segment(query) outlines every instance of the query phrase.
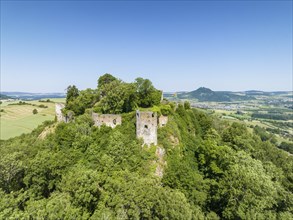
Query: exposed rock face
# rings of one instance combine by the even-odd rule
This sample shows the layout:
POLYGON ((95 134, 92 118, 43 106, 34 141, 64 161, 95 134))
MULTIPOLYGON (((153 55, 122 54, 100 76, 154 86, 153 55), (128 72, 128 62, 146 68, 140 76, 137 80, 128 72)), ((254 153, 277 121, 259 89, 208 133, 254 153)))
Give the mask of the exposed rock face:
POLYGON ((57 119, 58 122, 63 122, 67 123, 74 120, 73 112, 68 112, 67 115, 65 115, 62 113, 62 109, 65 108, 65 104, 61 103, 56 103, 55 106, 55 112, 57 119))
POLYGON ((121 115, 111 114, 102 114, 100 115, 96 113, 92 113, 92 117, 94 122, 94 125, 99 127, 104 124, 104 125, 108 126, 112 128, 114 128, 118 125, 121 125, 122 121, 122 119, 121 115))
POLYGON ((55 103, 55 112, 57 119, 58 122, 66 122, 66 117, 63 115, 62 110, 65 106, 65 104, 61 103, 55 103))
POLYGON ((168 116, 164 116, 162 114, 159 118, 159 127, 163 127, 166 126, 166 125, 168 121, 168 116))
POLYGON ((157 113, 151 112, 144 112, 136 111, 136 132, 137 138, 142 138, 144 142, 144 144, 149 146, 152 144, 157 145, 157 113))
POLYGON ((163 148, 159 147, 157 147, 156 151, 156 155, 158 159, 156 163, 157 166, 156 167, 155 175, 161 178, 163 177, 164 169, 165 164, 166 166, 166 161, 164 160, 165 150, 163 148))
POLYGON ((44 128, 44 129, 40 135, 39 134, 38 139, 41 139, 42 140, 46 138, 49 134, 54 133, 55 129, 56 129, 56 125, 51 125, 49 126, 44 128))
POLYGON ((175 137, 172 135, 171 134, 169 138, 173 147, 177 146, 179 144, 179 140, 178 137, 175 137))

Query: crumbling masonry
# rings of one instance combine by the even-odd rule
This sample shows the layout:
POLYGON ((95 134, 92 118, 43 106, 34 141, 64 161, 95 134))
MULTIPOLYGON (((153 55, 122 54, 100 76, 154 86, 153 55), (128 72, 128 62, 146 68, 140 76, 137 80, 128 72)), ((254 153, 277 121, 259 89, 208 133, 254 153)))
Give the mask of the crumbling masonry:
MULTIPOLYGON (((151 112, 149 111, 143 112, 136 110, 136 138, 143 138, 143 144, 149 146, 152 144, 157 146, 157 128, 166 126, 168 120, 168 116, 161 115, 158 119, 156 112, 151 112)), ((122 125, 122 119, 121 115, 111 114, 104 114, 92 113, 92 118, 94 122, 94 126, 100 127, 101 125, 105 125, 114 128, 118 125, 122 125)), ((69 122, 72 118, 72 116, 70 120, 69 116, 63 116, 62 109, 66 106, 61 103, 56 103, 55 108, 56 116, 58 122, 69 122)))
POLYGON ((111 127, 111 128, 115 128, 117 125, 121 125, 122 121, 121 115, 111 114, 100 114, 100 115, 96 113, 92 113, 92 117, 94 122, 94 125, 100 127, 101 125, 105 125, 111 127))
POLYGON ((162 114, 159 118, 159 127, 163 127, 166 126, 166 125, 168 121, 168 116, 164 116, 162 114))
POLYGON ((55 112, 57 119, 58 122, 63 122, 61 121, 65 122, 65 119, 66 121, 64 114, 63 116, 62 109, 66 106, 62 103, 56 103, 55 106, 55 112))
POLYGON ((58 122, 63 122, 67 123, 73 120, 73 114, 71 113, 67 113, 69 114, 65 115, 62 113, 62 110, 65 106, 65 104, 61 103, 56 103, 55 106, 55 112, 57 119, 58 122))
POLYGON ((149 146, 152 144, 157 145, 157 123, 158 125, 157 118, 157 113, 151 112, 144 112, 136 111, 136 134, 137 138, 142 138, 145 144, 149 146))

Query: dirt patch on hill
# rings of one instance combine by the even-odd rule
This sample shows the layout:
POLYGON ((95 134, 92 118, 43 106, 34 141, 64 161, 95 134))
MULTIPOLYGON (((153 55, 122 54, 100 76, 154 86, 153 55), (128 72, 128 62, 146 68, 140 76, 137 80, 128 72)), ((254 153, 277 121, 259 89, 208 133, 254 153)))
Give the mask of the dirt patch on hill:
POLYGON ((46 136, 52 133, 54 133, 55 129, 56 129, 56 125, 54 124, 55 125, 51 125, 45 128, 42 132, 38 137, 38 139, 42 140, 45 139, 46 136))

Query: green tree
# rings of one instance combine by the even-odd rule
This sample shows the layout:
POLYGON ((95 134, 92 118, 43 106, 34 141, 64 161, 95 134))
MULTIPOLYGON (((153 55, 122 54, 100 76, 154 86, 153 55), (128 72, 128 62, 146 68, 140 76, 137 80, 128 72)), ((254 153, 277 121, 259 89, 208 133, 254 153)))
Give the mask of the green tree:
POLYGON ((95 209, 101 194, 101 188, 99 185, 100 178, 98 172, 93 170, 88 169, 82 166, 75 166, 65 175, 64 175, 60 184, 59 183, 59 188, 62 192, 66 192, 71 196, 73 203, 76 207, 81 207, 84 212, 91 214, 93 213, 95 209))
POLYGON ((102 94, 104 94, 101 98, 100 102, 97 105, 99 110, 100 108, 103 113, 116 113, 129 112, 133 110, 137 105, 137 101, 138 99, 135 92, 135 88, 134 84, 121 82, 122 81, 115 80, 102 86, 99 91, 102 94))
MULTIPOLYGON (((108 84, 114 81, 119 80, 117 78, 108 73, 105 74, 100 77, 99 76, 98 83, 98 90, 99 90, 104 86, 107 84, 108 84)), ((103 92, 102 95, 104 95, 103 92)))
POLYGON ((125 91, 121 81, 116 80, 109 83, 102 85, 102 86, 99 91, 101 95, 101 99, 97 106, 99 106, 103 113, 122 113, 125 100, 125 91))
POLYGON ((66 105, 71 101, 72 101, 78 97, 79 96, 79 92, 78 88, 74 85, 71 86, 71 85, 67 87, 66 92, 67 90, 66 101, 66 105))
POLYGON ((26 219, 62 219, 66 220, 77 219, 89 219, 89 214, 88 216, 86 212, 84 215, 81 209, 82 208, 76 207, 74 206, 71 201, 72 200, 71 196, 67 193, 53 192, 49 199, 33 200, 28 200, 26 209, 27 217, 26 219))
POLYGON ((137 94, 138 92, 139 101, 138 105, 145 108, 154 106, 155 105, 159 105, 161 100, 162 94, 162 92, 160 91, 155 89, 155 88, 150 80, 141 78, 137 78, 135 81, 136 88, 137 94))
POLYGON ((63 173, 65 168, 71 162, 67 157, 71 156, 60 152, 56 153, 47 150, 43 150, 38 153, 35 158, 29 161, 30 162, 28 166, 27 172, 24 178, 24 182, 27 187, 31 198, 48 198, 52 192, 56 189, 57 183, 60 182, 63 173))
POLYGON ((181 158, 177 153, 173 153, 175 154, 169 156, 168 162, 168 166, 166 170, 162 181, 165 185, 170 187, 174 189, 178 189, 185 194, 185 195, 189 200, 192 204, 198 205, 202 205, 206 202, 207 196, 206 189, 207 191, 207 186, 204 181, 202 175, 198 171, 197 167, 194 166, 193 161, 191 161, 186 158, 181 158), (181 171, 184 170, 184 172, 181 171))
POLYGON ((279 148, 289 152, 289 153, 293 154, 293 143, 286 142, 282 142, 279 146, 279 148))
POLYGON ((28 219, 28 215, 22 211, 24 208, 24 204, 27 199, 28 201, 28 197, 26 193, 22 190, 14 192, 13 191, 7 194, 0 187, 0 219, 28 219))
POLYGON ((156 180, 152 178, 142 177, 138 176, 136 173, 132 173, 128 171, 118 171, 107 177, 105 186, 104 184, 105 193, 98 205, 96 211, 92 217, 92 219, 102 219, 106 214, 108 218, 117 219, 185 219, 191 219, 192 212, 188 203, 184 195, 179 191, 161 187, 157 184, 156 180))
POLYGON ((265 171, 260 161, 255 160, 253 159, 245 153, 240 151, 232 160, 234 160, 229 169, 225 174, 224 178, 220 181, 219 185, 220 189, 214 197, 219 201, 215 202, 220 206, 224 206, 223 216, 228 219, 245 219, 247 214, 252 211, 256 213, 263 213, 273 208, 277 201, 279 185, 272 181, 270 176, 265 171))
POLYGON ((20 189, 24 186, 23 181, 24 174, 25 170, 25 167, 21 159, 22 159, 22 154, 18 152, 13 152, 12 154, 8 154, 0 157, 0 187, 7 193, 11 192, 12 191, 16 191, 20 189))
POLYGON ((92 108, 99 99, 99 96, 97 90, 90 89, 86 89, 79 92, 79 94, 76 98, 72 99, 67 103, 66 108, 67 111, 73 111, 75 115, 80 115, 84 113, 87 108, 92 108))
POLYGON ((184 103, 184 108, 187 110, 191 108, 190 102, 186 101, 184 103))
POLYGON ((33 109, 32 113, 34 114, 38 114, 38 113, 37 109, 33 109))

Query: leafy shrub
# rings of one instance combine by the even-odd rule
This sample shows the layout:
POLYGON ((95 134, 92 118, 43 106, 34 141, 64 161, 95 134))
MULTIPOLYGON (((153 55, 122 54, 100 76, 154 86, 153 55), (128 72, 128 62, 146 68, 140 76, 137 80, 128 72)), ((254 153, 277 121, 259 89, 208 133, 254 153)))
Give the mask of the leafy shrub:
POLYGON ((38 110, 37 109, 33 109, 32 113, 34 114, 38 114, 38 110))

